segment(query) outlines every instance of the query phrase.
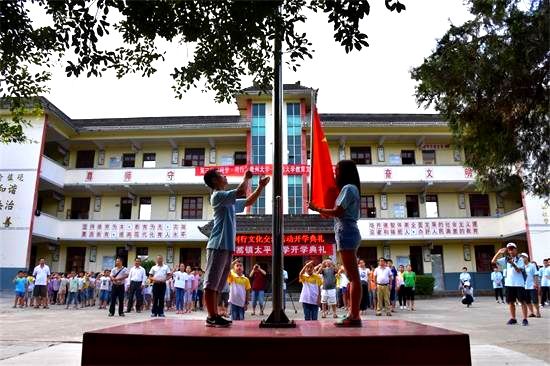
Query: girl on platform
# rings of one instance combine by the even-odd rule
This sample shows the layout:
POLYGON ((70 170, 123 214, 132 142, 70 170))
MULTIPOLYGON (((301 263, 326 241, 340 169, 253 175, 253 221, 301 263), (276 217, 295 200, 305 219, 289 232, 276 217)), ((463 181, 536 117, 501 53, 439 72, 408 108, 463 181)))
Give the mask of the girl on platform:
POLYGON ((312 210, 324 215, 334 217, 335 221, 335 235, 338 253, 339 253, 348 278, 350 282, 350 292, 349 297, 350 301, 348 314, 344 319, 334 324, 339 327, 362 327, 359 308, 362 290, 357 261, 357 250, 361 241, 361 236, 357 225, 357 221, 360 216, 360 180, 355 162, 348 160, 341 160, 336 167, 336 183, 340 191, 339 195, 336 200, 335 208, 324 208, 318 207, 310 202, 309 207, 312 210))

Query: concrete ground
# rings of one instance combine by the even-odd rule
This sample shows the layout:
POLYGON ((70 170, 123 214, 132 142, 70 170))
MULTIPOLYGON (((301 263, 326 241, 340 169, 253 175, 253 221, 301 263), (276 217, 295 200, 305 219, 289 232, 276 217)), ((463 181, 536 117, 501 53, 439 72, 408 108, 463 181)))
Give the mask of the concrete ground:
MULTIPOLYGON (((530 324, 527 328, 520 325, 510 326, 505 324, 508 319, 507 305, 496 304, 492 297, 479 297, 471 308, 467 308, 459 302, 457 298, 441 298, 417 301, 415 312, 397 310, 392 319, 402 319, 445 328, 470 334, 473 365, 550 365, 550 307, 542 310, 543 318, 529 318, 530 324)), ((107 317, 107 311, 88 308, 81 310, 66 310, 60 306, 51 306, 49 310, 21 309, 11 309, 11 299, 3 295, 0 299, 0 365, 80 365, 82 334, 86 331, 121 324, 149 320, 149 314, 145 312, 140 314, 132 313, 124 317, 107 317)), ((178 315, 168 311, 167 318, 175 318, 204 319, 205 313, 199 312, 188 315, 178 315)), ((295 314, 289 302, 287 312, 290 318, 299 319, 303 316, 300 310, 295 314)), ((376 318, 371 309, 364 318, 368 328, 368 320, 376 318)), ((259 317, 251 317, 248 311, 246 319, 259 319, 259 317)), ((425 354, 429 357, 429 348, 425 354)), ((329 319, 320 321, 333 321, 329 319)))

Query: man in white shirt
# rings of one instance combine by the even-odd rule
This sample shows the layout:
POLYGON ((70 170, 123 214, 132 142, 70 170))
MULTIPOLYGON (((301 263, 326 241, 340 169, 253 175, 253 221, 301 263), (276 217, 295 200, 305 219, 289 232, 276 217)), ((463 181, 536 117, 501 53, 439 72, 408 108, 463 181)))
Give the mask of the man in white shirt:
POLYGON ((524 272, 525 264, 518 254, 516 243, 508 243, 506 248, 501 248, 495 255, 492 260, 493 265, 497 264, 501 267, 506 268, 505 286, 506 290, 506 300, 509 305, 510 313, 511 317, 507 324, 510 325, 517 324, 516 315, 516 309, 515 304, 517 299, 521 304, 523 317, 522 325, 526 326, 528 325, 527 314, 527 309, 525 291, 525 283, 524 272))
POLYGON ((157 257, 157 265, 153 266, 150 271, 149 276, 153 284, 153 301, 152 312, 151 317, 165 317, 164 312, 164 301, 166 290, 166 281, 171 277, 171 273, 170 269, 167 265, 163 263, 163 256, 159 255, 157 257))
POLYGON ((135 295, 136 299, 136 312, 140 314, 143 303, 143 298, 142 289, 144 288, 147 277, 146 276, 145 270, 141 265, 141 259, 138 257, 136 257, 134 265, 129 272, 129 287, 128 296, 127 313, 131 312, 133 305, 135 295))
POLYGON ((45 258, 40 258, 39 265, 34 268, 33 273, 33 277, 35 277, 34 287, 33 292, 33 296, 36 298, 35 303, 35 308, 38 309, 41 302, 44 309, 48 309, 47 286, 49 281, 50 275, 50 271, 49 267, 45 263, 45 258))
POLYGON ((118 312, 120 316, 124 316, 123 310, 124 304, 125 285, 125 281, 128 276, 128 269, 124 266, 121 258, 117 256, 115 263, 115 267, 111 270, 110 279, 111 277, 112 286, 111 301, 109 309, 109 316, 114 316, 115 309, 117 300, 118 300, 119 306, 118 312))
POLYGON ((376 315, 381 317, 382 313, 382 308, 384 309, 387 316, 391 316, 390 303, 390 288, 392 277, 392 273, 390 268, 386 266, 386 260, 382 256, 379 260, 379 265, 374 271, 374 275, 377 286, 377 306, 376 315))

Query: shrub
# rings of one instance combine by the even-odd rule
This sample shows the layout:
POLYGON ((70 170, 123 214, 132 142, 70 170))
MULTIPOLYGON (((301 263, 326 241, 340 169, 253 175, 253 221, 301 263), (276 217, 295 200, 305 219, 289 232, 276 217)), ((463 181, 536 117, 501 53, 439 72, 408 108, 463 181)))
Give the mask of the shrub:
POLYGON ((153 260, 149 259, 142 261, 141 265, 145 270, 147 274, 148 274, 150 270, 155 264, 155 262, 153 260))
POLYGON ((429 296, 433 294, 435 279, 433 276, 429 275, 417 275, 416 278, 416 294, 421 295, 429 296))

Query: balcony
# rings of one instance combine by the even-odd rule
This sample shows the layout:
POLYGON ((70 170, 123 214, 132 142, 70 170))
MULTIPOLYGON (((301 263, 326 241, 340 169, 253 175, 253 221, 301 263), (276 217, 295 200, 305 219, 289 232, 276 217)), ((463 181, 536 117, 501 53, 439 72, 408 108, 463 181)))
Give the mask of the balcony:
POLYGON ((462 239, 485 239, 489 238, 500 239, 508 238, 525 233, 525 221, 523 207, 499 217, 440 218, 364 219, 359 220, 359 227, 363 240, 409 240, 462 239))
POLYGON ((66 173, 66 168, 44 155, 43 154, 41 164, 40 177, 50 183, 58 187, 63 187, 64 185, 66 173))
POLYGON ((199 231, 199 227, 204 225, 209 221, 203 220, 150 220, 146 221, 134 220, 62 220, 43 213, 34 217, 33 235, 53 240, 82 241, 90 242, 95 241, 138 241, 169 242, 204 241, 208 238, 199 231))
POLYGON ((475 179, 475 172, 470 168, 458 165, 446 166, 442 165, 360 165, 358 167, 361 182, 372 184, 372 188, 377 188, 391 191, 392 187, 398 190, 405 187, 410 188, 421 188, 432 185, 453 189, 462 189, 474 183, 475 179))

